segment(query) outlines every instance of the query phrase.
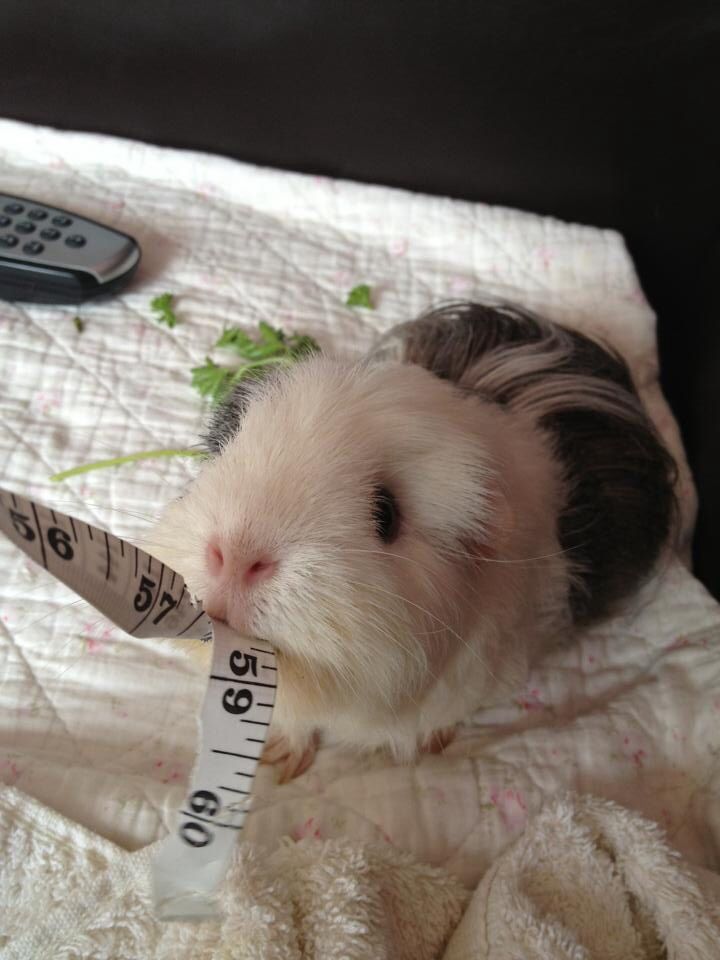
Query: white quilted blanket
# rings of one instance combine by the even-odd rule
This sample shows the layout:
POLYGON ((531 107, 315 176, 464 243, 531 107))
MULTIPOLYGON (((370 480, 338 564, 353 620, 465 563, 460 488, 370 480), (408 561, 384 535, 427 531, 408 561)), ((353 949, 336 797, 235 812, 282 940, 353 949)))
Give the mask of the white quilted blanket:
MULTIPOLYGON (((657 388, 653 319, 619 235, 496 208, 265 170, 222 159, 0 121, 2 189, 77 210, 135 235, 145 251, 141 269, 130 290, 120 298, 76 309, 0 303, 0 483, 131 538, 141 536, 158 508, 179 490, 194 469, 189 461, 157 461, 87 475, 54 487, 47 478, 57 470, 102 457, 194 442, 203 420, 203 407, 189 385, 189 373, 228 322, 254 326, 260 319, 315 335, 327 350, 362 351, 379 331, 443 298, 491 294, 512 298, 567 323, 604 333, 626 353, 653 416, 684 465, 675 425, 657 388), (174 292, 181 325, 170 331, 150 319, 150 297, 165 291, 174 292), (369 282, 378 303, 374 313, 343 306, 349 288, 369 282), (81 335, 72 322, 77 312, 86 323, 81 335)), ((646 590, 628 615, 596 629, 543 663, 524 692, 504 709, 478 715, 443 757, 426 757, 414 768, 396 768, 380 758, 361 763, 335 750, 323 750, 311 772, 278 789, 264 771, 248 836, 267 845, 281 835, 385 840, 474 883, 546 794, 565 788, 592 792, 640 810, 668 827, 671 841, 695 864, 720 869, 720 609, 677 560, 646 590)), ((181 648, 124 637, 5 542, 0 540, 0 779, 131 850, 153 841, 182 795, 192 762, 203 676, 181 648)), ((684 550, 694 517, 693 486, 683 470, 684 550)))

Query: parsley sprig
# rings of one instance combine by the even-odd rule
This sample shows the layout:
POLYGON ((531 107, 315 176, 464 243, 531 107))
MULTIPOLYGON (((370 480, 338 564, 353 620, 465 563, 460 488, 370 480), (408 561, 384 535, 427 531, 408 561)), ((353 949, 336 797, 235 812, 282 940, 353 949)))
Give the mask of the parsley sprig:
POLYGON ((352 288, 348 294, 346 301, 347 306, 359 307, 367 309, 374 309, 371 297, 371 290, 369 284, 361 284, 352 288))
MULTIPOLYGON (((255 339, 238 327, 231 327, 224 330, 214 347, 234 354, 241 360, 229 366, 222 366, 207 356, 204 365, 191 368, 191 383, 203 397, 208 397, 213 404, 218 404, 232 387, 245 377, 258 376, 263 368, 273 365, 286 365, 320 350, 316 341, 308 335, 294 334, 289 335, 265 322, 260 322, 258 335, 255 339)), ((205 450, 190 449, 163 449, 144 451, 77 466, 53 475, 50 481, 57 482, 98 469, 118 466, 143 460, 170 457, 205 457, 205 450)), ((156 320, 172 328, 179 322, 172 308, 173 294, 166 293, 152 299, 150 308, 158 314, 156 320)), ((81 332, 79 318, 75 318, 77 330, 81 332)))
POLYGON ((191 368, 192 384, 202 396, 210 399, 213 404, 219 403, 237 382, 245 378, 259 375, 263 368, 275 365, 287 365, 305 356, 319 351, 319 346, 311 336, 295 334, 288 336, 280 329, 273 327, 265 322, 260 322, 258 338, 254 339, 238 327, 226 328, 214 346, 232 352, 241 358, 241 363, 230 366, 223 366, 206 357, 205 365, 191 368))
POLYGON ((166 292, 151 299, 150 307, 156 314, 155 318, 158 323, 162 323, 166 325, 170 328, 174 328, 179 322, 177 317, 173 309, 173 294, 166 292))

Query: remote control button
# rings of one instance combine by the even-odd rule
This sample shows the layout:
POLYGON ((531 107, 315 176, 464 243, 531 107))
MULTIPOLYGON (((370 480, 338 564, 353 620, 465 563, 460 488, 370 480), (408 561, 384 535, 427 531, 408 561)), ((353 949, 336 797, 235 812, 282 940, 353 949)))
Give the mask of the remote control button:
POLYGON ((5 227, 7 226, 12 222, 10 217, 4 215, 0 215, 0 227, 5 227))
POLYGON ((28 254, 35 255, 42 253, 44 249, 44 245, 37 241, 32 241, 27 243, 23 247, 23 251, 28 254))
POLYGON ((37 221, 44 220, 47 216, 47 212, 39 208, 35 208, 28 211, 27 216, 31 219, 37 221))
POLYGON ((5 205, 4 209, 5 213, 14 215, 21 214, 24 210, 24 205, 12 202, 5 205))
POLYGON ((69 227, 73 222, 71 218, 63 215, 58 215, 52 218, 52 222, 55 226, 62 227, 69 227))
POLYGON ((10 248, 16 246, 18 242, 18 238, 13 235, 5 235, 0 237, 0 247, 10 248))
POLYGON ((23 221, 16 223, 15 228, 16 232, 23 234, 29 234, 35 231, 36 227, 33 223, 26 221, 23 221))
POLYGON ((42 230, 40 234, 42 239, 50 241, 57 240, 61 235, 60 231, 54 228, 50 227, 42 230))
POLYGON ((74 234, 66 237, 65 241, 66 245, 74 248, 78 248, 84 246, 86 242, 86 240, 84 236, 78 234, 74 234))

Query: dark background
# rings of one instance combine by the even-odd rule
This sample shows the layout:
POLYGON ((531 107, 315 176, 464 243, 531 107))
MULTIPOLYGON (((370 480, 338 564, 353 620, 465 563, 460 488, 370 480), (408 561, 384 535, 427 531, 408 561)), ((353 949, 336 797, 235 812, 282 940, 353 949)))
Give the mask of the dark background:
POLYGON ((163 144, 227 154, 246 161, 506 205, 622 231, 639 270, 643 286, 658 315, 663 387, 680 424, 699 489, 701 509, 695 543, 696 573, 720 597, 720 395, 720 320, 715 282, 720 273, 720 2, 625 0, 436 0, 144 0, 2 0, 0 7, 0 115, 56 126, 105 132, 163 144))

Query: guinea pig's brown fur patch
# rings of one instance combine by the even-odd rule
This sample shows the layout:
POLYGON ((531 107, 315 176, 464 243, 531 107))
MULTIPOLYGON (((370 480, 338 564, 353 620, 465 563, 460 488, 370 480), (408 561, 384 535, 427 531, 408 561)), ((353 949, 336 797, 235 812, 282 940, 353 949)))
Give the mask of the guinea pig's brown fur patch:
POLYGON ((376 356, 386 356, 393 341, 405 362, 415 364, 503 406, 534 411, 539 426, 551 435, 555 452, 563 464, 568 495, 558 520, 558 539, 571 560, 574 572, 569 599, 575 622, 584 624, 608 615, 624 597, 632 593, 653 568, 674 524, 676 466, 642 407, 624 359, 610 347, 513 306, 461 302, 448 304, 396 329, 377 347, 376 356))

